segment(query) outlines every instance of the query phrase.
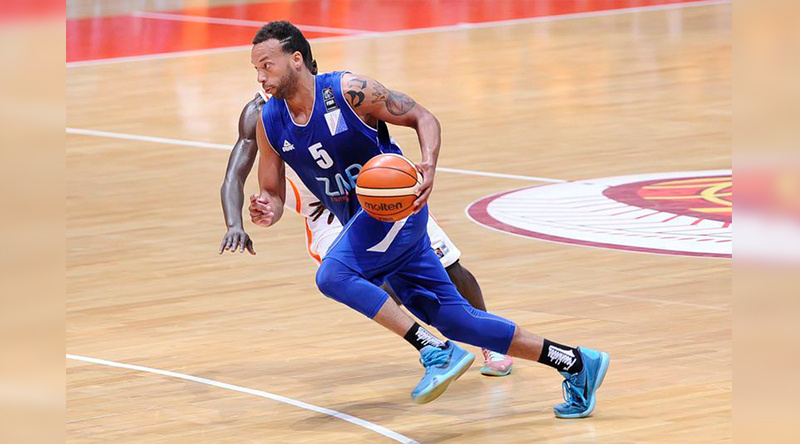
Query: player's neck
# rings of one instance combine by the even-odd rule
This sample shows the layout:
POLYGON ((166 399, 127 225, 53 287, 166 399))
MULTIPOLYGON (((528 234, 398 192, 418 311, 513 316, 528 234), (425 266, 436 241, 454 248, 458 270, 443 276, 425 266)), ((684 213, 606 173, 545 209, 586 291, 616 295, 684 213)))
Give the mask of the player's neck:
POLYGON ((286 103, 295 121, 302 124, 308 121, 312 112, 314 106, 316 85, 315 84, 315 76, 309 72, 305 71, 300 74, 300 78, 298 84, 298 88, 292 96, 286 99, 286 103))

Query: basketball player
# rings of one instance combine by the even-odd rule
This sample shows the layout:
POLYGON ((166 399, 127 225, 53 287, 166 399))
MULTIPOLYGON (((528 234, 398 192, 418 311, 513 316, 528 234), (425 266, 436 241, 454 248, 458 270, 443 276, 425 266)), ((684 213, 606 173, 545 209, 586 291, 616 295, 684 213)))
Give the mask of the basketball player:
POLYGON ((425 374, 410 396, 417 404, 433 401, 470 366, 475 357, 451 341, 444 342, 410 319, 378 284, 387 281, 408 310, 424 322, 434 326, 448 338, 551 366, 563 374, 565 402, 554 407, 556 417, 573 418, 588 416, 595 409, 595 393, 605 377, 609 362, 608 353, 562 345, 538 336, 501 317, 471 307, 457 291, 431 247, 427 231, 428 209, 426 203, 431 193, 440 144, 440 123, 430 112, 403 93, 389 90, 371 78, 342 71, 315 75, 307 68, 311 60, 310 45, 297 28, 285 21, 268 23, 256 33, 250 58, 265 92, 274 96, 263 107, 257 126, 259 196, 250 206, 252 221, 267 228, 281 219, 285 200, 285 162, 295 171, 305 185, 345 226, 317 270, 316 283, 322 293, 352 308, 400 336, 419 349, 425 374), (389 136, 384 122, 411 127, 417 132, 423 159, 418 166, 424 178, 413 215, 394 223, 381 222, 364 213, 355 195, 355 177, 366 162, 380 153, 402 153, 389 136))
MULTIPOLYGON (((220 255, 224 250, 255 253, 252 240, 243 228, 241 213, 243 202, 243 186, 250 171, 258 151, 255 140, 257 121, 267 97, 260 91, 243 109, 239 121, 239 137, 231 153, 221 192, 222 205, 228 230, 220 246, 220 255)), ((334 240, 342 230, 342 225, 327 208, 323 206, 303 184, 291 168, 286 168, 286 207, 295 211, 304 218, 308 254, 319 265, 334 240)), ((435 221, 431 217, 428 222, 428 232, 433 248, 458 290, 473 307, 486 311, 481 289, 471 272, 460 264, 460 251, 435 221)), ((512 357, 483 348, 484 362, 481 373, 488 376, 505 376, 511 373, 513 366, 512 357)), ((396 299, 389 285, 381 286, 396 299)), ((316 74, 316 65, 310 65, 309 70, 316 74)))

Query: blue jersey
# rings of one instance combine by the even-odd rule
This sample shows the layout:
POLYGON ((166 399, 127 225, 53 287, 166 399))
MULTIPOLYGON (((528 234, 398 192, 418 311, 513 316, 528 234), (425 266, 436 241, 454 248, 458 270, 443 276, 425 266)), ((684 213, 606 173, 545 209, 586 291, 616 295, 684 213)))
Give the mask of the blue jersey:
POLYGON ((315 93, 313 110, 306 125, 299 125, 294 122, 284 100, 272 98, 262 107, 262 118, 268 139, 274 150, 297 174, 305 185, 344 225, 361 208, 355 193, 357 176, 365 163, 380 153, 401 153, 400 149, 389 137, 385 123, 379 122, 380 131, 367 125, 357 116, 344 97, 341 86, 342 71, 315 75, 315 93))

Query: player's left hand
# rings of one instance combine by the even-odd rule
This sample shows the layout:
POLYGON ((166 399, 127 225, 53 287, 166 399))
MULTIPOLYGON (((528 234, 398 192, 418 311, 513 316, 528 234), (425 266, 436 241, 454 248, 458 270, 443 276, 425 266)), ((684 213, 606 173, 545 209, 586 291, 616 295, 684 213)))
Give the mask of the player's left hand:
POLYGON ((422 174, 423 178, 423 182, 420 188, 418 196, 414 203, 414 209, 413 211, 415 214, 423 208, 429 199, 433 186, 435 170, 435 165, 427 163, 415 163, 416 167, 422 174))

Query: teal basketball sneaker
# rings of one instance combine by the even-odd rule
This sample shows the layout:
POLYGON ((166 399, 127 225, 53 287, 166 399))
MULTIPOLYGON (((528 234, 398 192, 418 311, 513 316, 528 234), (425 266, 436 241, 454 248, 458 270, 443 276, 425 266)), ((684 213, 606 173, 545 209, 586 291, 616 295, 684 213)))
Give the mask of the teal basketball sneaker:
POLYGON ((554 407, 555 416, 559 418, 581 418, 591 415, 596 405, 596 398, 595 393, 602 383, 605 377, 610 361, 609 354, 582 347, 578 347, 583 363, 583 369, 578 373, 572 374, 564 372, 560 372, 565 378, 562 384, 563 395, 566 402, 559 404, 554 407))
POLYGON ((468 369, 475 359, 475 355, 456 345, 451 341, 447 341, 443 349, 427 346, 420 350, 421 355, 420 362, 425 368, 425 374, 411 394, 411 398, 415 403, 422 404, 430 402, 436 399, 446 390, 450 383, 456 380, 468 369))

